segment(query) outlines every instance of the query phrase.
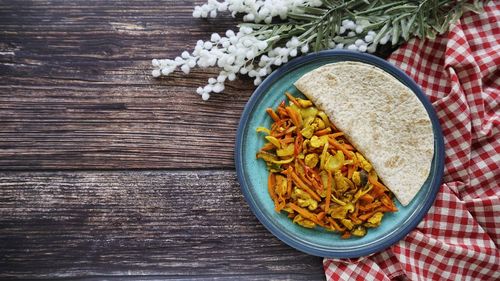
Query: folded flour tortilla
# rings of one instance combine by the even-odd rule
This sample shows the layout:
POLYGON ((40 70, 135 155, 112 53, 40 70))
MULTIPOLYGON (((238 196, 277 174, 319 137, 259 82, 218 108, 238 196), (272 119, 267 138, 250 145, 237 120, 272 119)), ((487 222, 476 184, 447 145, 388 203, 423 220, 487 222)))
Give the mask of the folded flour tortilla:
POLYGON ((356 62, 340 62, 326 65, 316 69, 302 76, 294 85, 318 107, 324 111, 337 128, 345 133, 346 137, 370 162, 384 184, 392 191, 403 206, 409 204, 425 182, 429 174, 434 151, 434 141, 431 121, 424 107, 413 92, 392 76, 375 66, 356 62))

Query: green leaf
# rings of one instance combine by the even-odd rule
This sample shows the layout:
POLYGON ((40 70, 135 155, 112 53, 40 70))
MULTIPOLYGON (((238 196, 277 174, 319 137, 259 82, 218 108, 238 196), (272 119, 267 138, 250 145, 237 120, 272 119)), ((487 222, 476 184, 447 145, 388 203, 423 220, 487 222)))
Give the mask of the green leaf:
POLYGON ((405 32, 406 27, 407 25, 407 21, 406 19, 402 19, 399 23, 400 24, 401 36, 405 42, 406 41, 409 39, 409 35, 408 31, 405 32))
POLYGON ((401 25, 396 22, 394 24, 393 22, 393 27, 391 37, 392 35, 392 40, 391 42, 393 46, 397 45, 398 42, 401 34, 400 26, 401 25))
POLYGON ((377 45, 382 37, 386 34, 390 25, 390 23, 388 20, 387 22, 377 34, 374 39, 373 42, 373 44, 377 45))
POLYGON ((419 37, 423 39, 426 37, 426 28, 424 18, 421 12, 420 14, 419 12, 418 17, 418 25, 419 37))
POLYGON ((477 14, 481 13, 482 11, 482 7, 478 9, 478 7, 476 5, 468 3, 465 3, 463 7, 464 12, 468 11, 472 11, 477 14))
POLYGON ((305 13, 313 15, 323 15, 325 14, 330 10, 326 9, 319 8, 306 6, 301 8, 302 12, 305 13))
POLYGON ((320 19, 322 17, 315 15, 310 15, 302 13, 300 13, 290 12, 289 14, 288 12, 288 17, 293 19, 309 21, 312 21, 320 19))
POLYGON ((396 11, 405 10, 415 10, 419 7, 415 5, 403 5, 401 6, 397 6, 390 8, 386 10, 385 9, 385 14, 389 14, 396 11))

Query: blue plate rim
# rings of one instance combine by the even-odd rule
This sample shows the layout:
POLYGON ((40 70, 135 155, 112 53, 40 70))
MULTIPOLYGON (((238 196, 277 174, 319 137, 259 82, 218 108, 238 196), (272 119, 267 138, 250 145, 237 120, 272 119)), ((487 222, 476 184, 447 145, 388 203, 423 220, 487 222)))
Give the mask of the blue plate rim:
POLYGON ((237 177, 240 184, 240 188, 250 208, 259 221, 275 236, 286 244, 300 251, 316 256, 332 258, 356 258, 369 255, 383 250, 403 239, 410 231, 414 229, 427 213, 434 202, 440 187, 444 171, 444 141, 438 117, 431 103, 416 82, 401 70, 387 61, 373 55, 345 50, 325 50, 296 58, 276 70, 263 81, 252 94, 245 107, 241 116, 237 131, 235 150, 234 154, 237 177), (272 223, 259 208, 249 191, 249 185, 244 175, 243 164, 243 152, 242 147, 244 139, 244 134, 249 117, 255 105, 268 88, 279 78, 295 67, 314 60, 335 56, 347 58, 341 61, 357 61, 367 63, 378 67, 389 73, 410 88, 423 104, 430 118, 433 127, 435 143, 435 173, 430 183, 430 195, 413 219, 397 233, 382 243, 351 251, 338 251, 316 248, 303 243, 284 232, 272 223))

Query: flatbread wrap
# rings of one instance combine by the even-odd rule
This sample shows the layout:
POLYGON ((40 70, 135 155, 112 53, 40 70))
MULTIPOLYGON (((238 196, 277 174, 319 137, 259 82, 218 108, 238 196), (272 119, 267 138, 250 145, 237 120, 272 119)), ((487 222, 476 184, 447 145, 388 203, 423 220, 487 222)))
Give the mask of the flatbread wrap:
POLYGON ((434 151, 434 138, 431 120, 423 105, 412 91, 391 75, 377 67, 368 64, 356 62, 339 62, 322 66, 306 74, 294 83, 297 89, 310 99, 316 106, 324 111, 339 130, 345 133, 346 138, 371 162, 380 179, 394 194, 403 207, 409 204, 421 188, 429 175, 434 151))

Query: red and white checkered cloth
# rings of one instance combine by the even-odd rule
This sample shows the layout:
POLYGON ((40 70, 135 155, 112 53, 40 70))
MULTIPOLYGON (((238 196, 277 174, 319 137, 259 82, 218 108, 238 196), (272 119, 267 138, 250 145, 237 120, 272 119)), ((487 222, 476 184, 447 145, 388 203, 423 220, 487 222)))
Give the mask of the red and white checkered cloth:
POLYGON ((500 3, 492 1, 485 7, 485 13, 480 14, 468 13, 445 35, 433 41, 412 40, 393 53, 389 60, 410 75, 423 89, 432 103, 440 120, 445 140, 446 154, 444 180, 434 204, 425 218, 409 235, 385 251, 355 261, 324 259, 324 267, 327 280, 391 280, 395 278, 401 280, 500 280, 500 253, 498 248, 500 236, 500 107, 500 3))

